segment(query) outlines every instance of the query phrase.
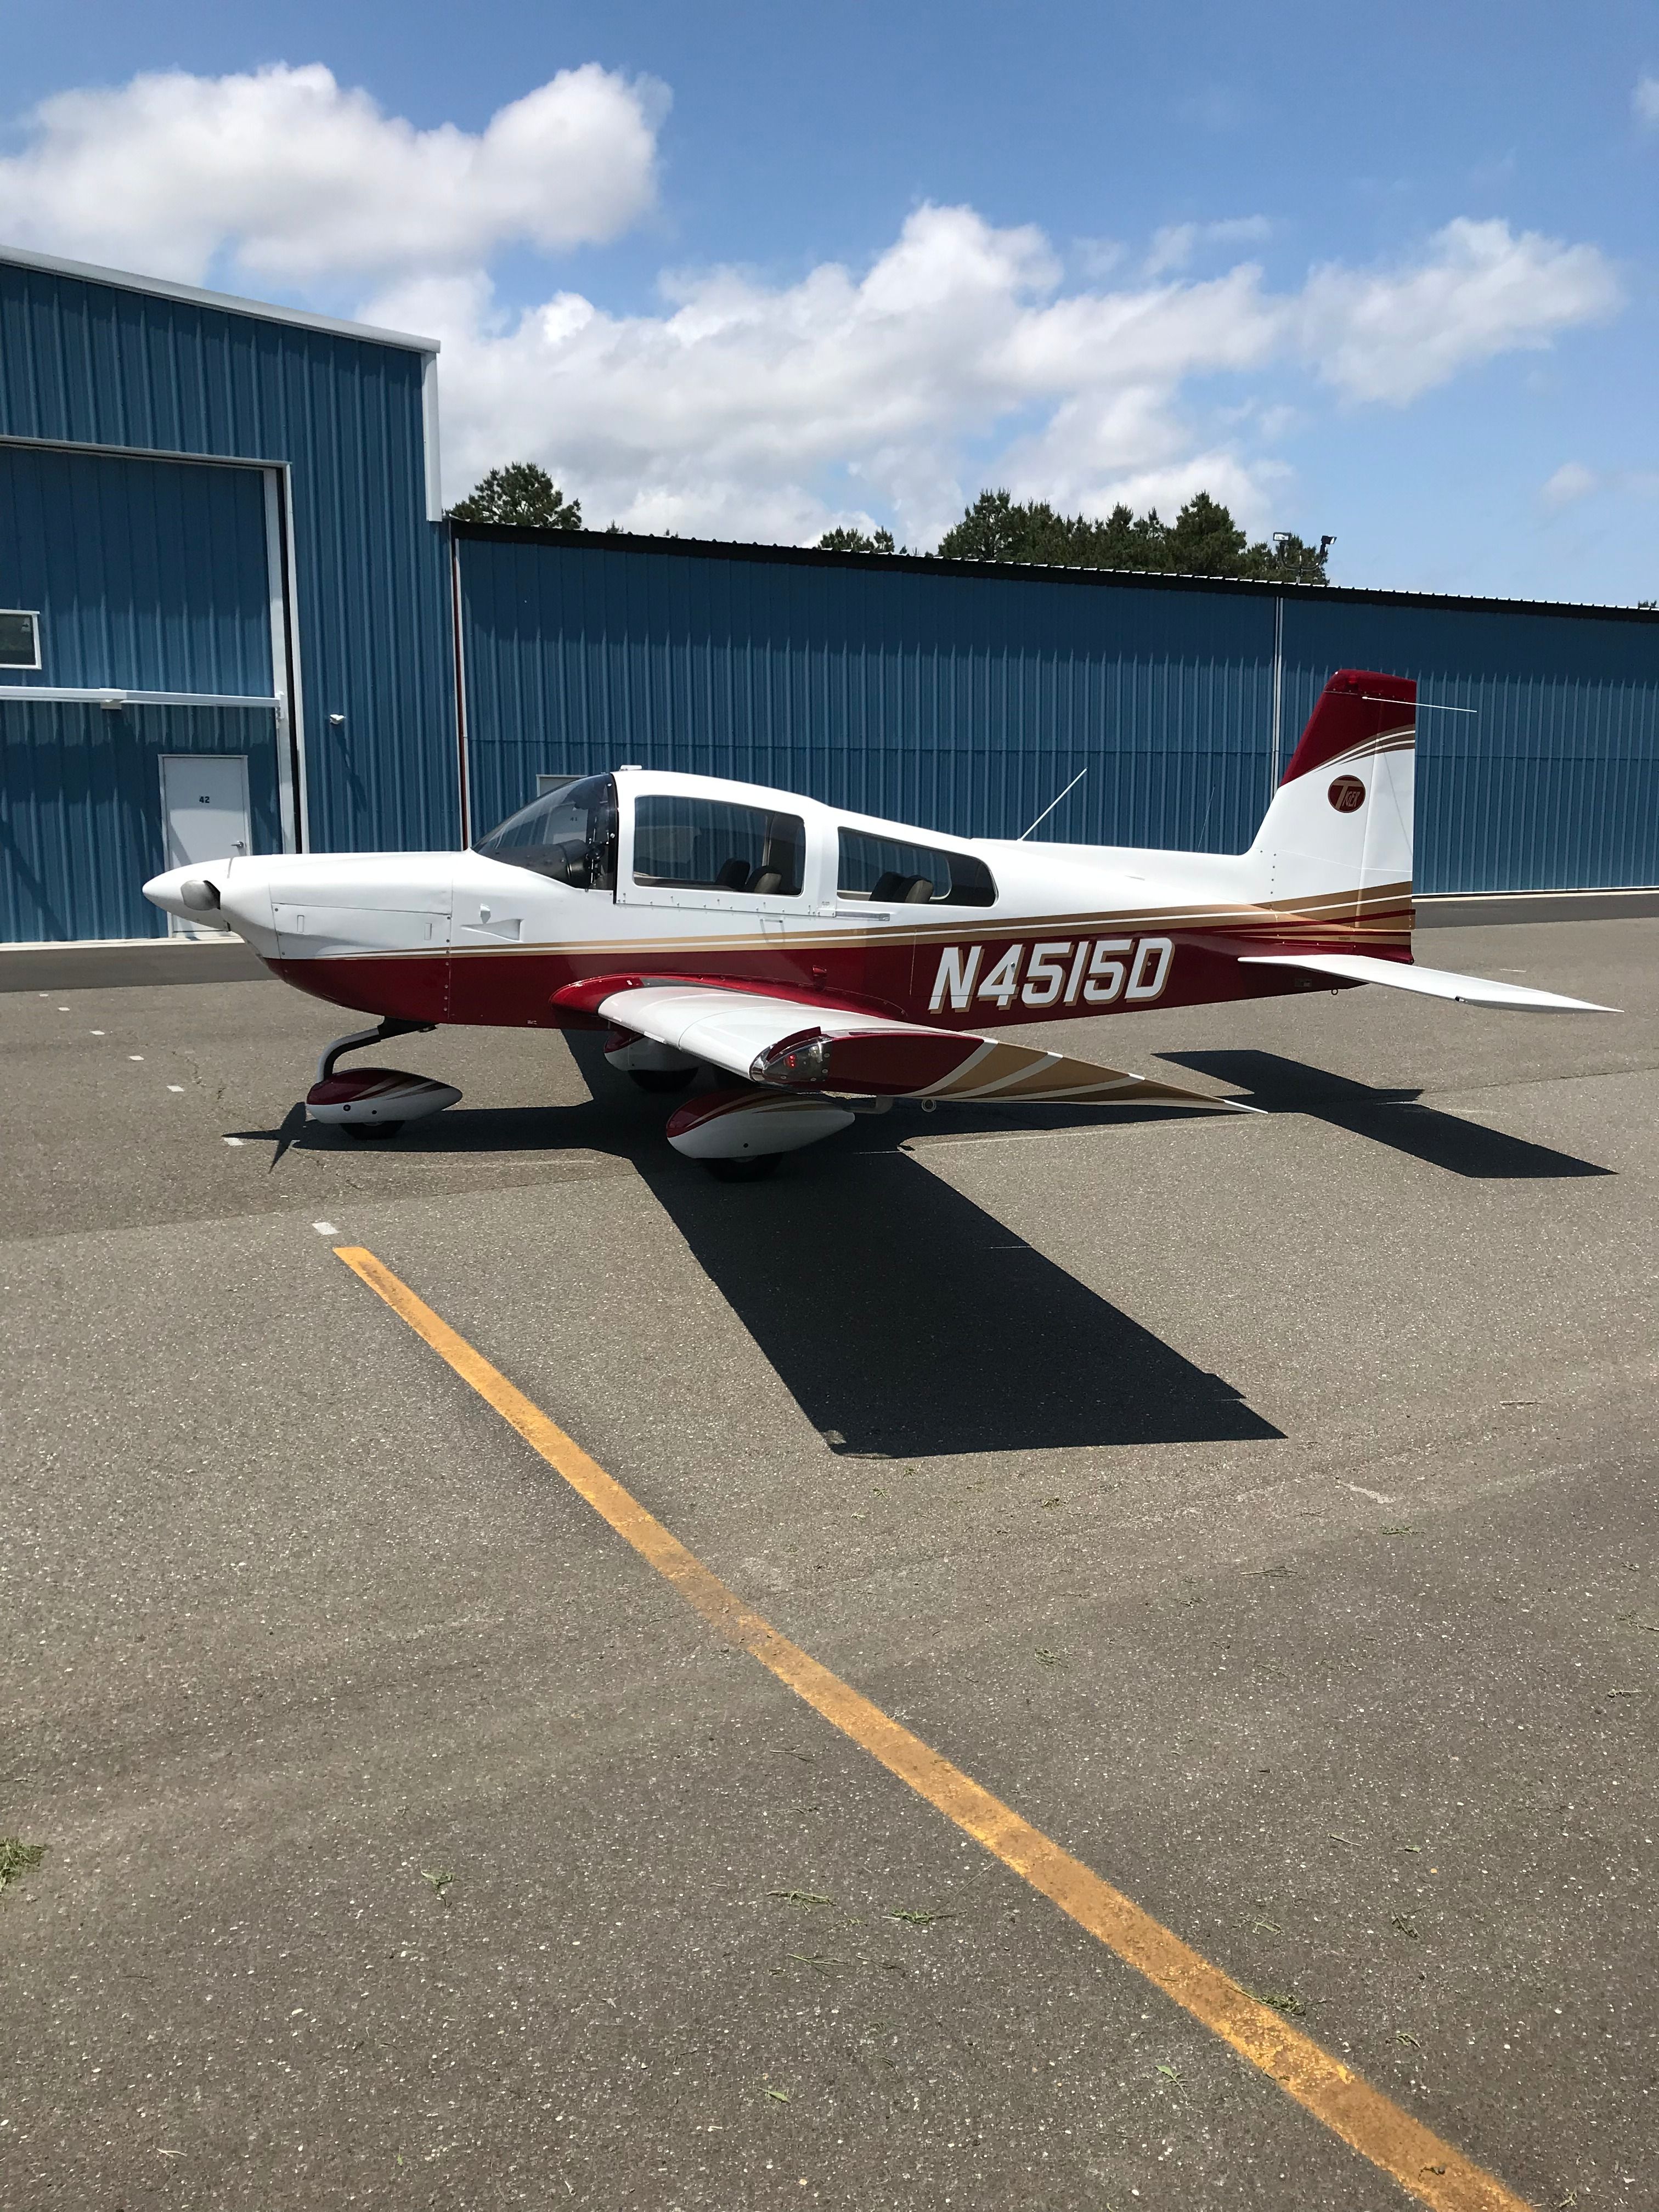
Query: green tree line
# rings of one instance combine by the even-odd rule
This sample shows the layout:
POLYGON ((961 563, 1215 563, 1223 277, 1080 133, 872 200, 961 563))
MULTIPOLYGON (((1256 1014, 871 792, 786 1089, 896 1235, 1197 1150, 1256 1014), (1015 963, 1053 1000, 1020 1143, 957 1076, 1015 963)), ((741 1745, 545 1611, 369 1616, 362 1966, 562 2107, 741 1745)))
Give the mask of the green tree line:
MULTIPOLYGON (((1224 504, 1201 491, 1183 504, 1173 522, 1164 523, 1154 507, 1139 516, 1121 502, 1104 519, 1062 514, 1044 501, 1015 501, 1007 489, 981 491, 937 548, 939 556, 1041 565, 1162 572, 1320 584, 1326 582, 1329 538, 1313 544, 1288 532, 1252 543, 1224 504)), ((491 470, 449 514, 462 520, 567 530, 583 527, 580 502, 568 498, 538 465, 521 462, 491 470)), ((825 532, 817 542, 821 550, 883 554, 905 551, 885 528, 869 533, 843 526, 825 532)))
POLYGON ((1202 491, 1192 496, 1167 524, 1154 507, 1138 516, 1121 501, 1104 520, 1060 514, 1045 501, 1014 501, 1007 490, 984 490, 939 542, 940 556, 1051 565, 1324 583, 1330 538, 1314 545, 1289 532, 1252 543, 1225 505, 1202 491))

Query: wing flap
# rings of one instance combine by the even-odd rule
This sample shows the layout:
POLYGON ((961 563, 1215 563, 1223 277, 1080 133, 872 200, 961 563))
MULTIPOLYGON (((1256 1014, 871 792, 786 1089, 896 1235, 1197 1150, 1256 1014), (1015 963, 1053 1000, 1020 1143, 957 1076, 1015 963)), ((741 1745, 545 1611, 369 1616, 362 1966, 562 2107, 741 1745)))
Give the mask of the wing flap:
POLYGON ((1337 953, 1332 954, 1241 956, 1240 964, 1296 969, 1328 975, 1345 981, 1376 984, 1439 999, 1498 1009, 1548 1012, 1619 1012, 1613 1008, 1549 992, 1365 955, 1337 953))
POLYGON ((599 1000, 594 1010, 615 1024, 752 1082, 790 1090, 972 1102, 1158 1103, 1231 1111, 1253 1111, 1239 1103, 1033 1048, 856 1011, 712 986, 642 984, 618 988, 599 1000))

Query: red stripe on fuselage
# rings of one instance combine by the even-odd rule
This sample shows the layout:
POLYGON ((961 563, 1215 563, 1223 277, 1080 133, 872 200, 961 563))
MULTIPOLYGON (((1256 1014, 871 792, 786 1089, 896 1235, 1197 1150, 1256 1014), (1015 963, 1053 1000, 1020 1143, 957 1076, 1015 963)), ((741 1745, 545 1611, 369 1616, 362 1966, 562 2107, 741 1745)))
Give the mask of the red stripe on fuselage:
MULTIPOLYGON (((653 981, 678 981, 753 989, 801 1002, 873 1012, 933 1027, 981 1030, 1167 1007, 1193 1006, 1339 988, 1328 979, 1239 965, 1239 955, 1364 951, 1410 963, 1409 911, 1402 908, 1323 931, 1277 927, 1271 915, 1245 927, 1125 932, 1135 945, 1150 935, 1169 939, 1175 948, 1164 986, 1156 998, 1028 1006, 1017 994, 1006 1006, 979 995, 979 987, 1012 946, 1023 946, 1022 977, 1033 946, 1066 941, 1054 926, 976 940, 982 945, 973 994, 964 1006, 930 1004, 945 948, 939 943, 879 942, 853 946, 697 946, 678 959, 658 951, 634 961, 616 944, 580 954, 523 948, 271 960, 272 973, 319 998, 363 1012, 455 1025, 603 1029, 611 1025, 597 1014, 552 1004, 555 994, 590 979, 641 969, 653 981)), ((1073 944, 1091 942, 1111 933, 1097 924, 1073 944)))

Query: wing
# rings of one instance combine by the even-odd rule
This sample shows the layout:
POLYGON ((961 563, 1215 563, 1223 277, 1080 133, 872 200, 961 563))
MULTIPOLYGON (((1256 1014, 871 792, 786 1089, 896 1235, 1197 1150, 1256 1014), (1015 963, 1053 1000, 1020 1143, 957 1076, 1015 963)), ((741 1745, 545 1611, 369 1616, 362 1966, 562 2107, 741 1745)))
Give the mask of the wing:
POLYGON ((964 1101, 1075 1101, 1118 1104, 1163 1103, 1227 1110, 1253 1110, 1228 1100, 1032 1048, 854 1011, 711 985, 627 984, 599 997, 594 986, 580 987, 590 1008, 617 1024, 754 1083, 793 1090, 964 1101))
POLYGON ((1553 1012, 1619 1010, 1552 993, 1370 956, 1341 953, 1327 955, 1241 956, 1240 964, 1299 969, 1352 982, 1374 983, 1432 997, 1493 1008, 1553 1012))

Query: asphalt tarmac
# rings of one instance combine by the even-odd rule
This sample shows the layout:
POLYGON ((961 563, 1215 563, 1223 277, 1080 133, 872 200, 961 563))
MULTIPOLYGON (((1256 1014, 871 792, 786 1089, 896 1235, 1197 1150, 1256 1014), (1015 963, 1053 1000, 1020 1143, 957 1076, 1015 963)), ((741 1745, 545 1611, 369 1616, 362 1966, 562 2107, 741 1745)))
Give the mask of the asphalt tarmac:
POLYGON ((1620 1005, 1618 1016, 1515 1017, 1370 992, 1053 1027, 1045 1042, 1255 1100, 1263 1118, 896 1109, 746 1188, 716 1185, 660 1140, 667 1109, 554 1037, 447 1030, 373 1055, 460 1084, 462 1105, 385 1145, 351 1145, 291 1111, 340 1018, 269 981, 0 994, 1 1400, 8 1492, 0 1569, 0 1832, 47 1849, 0 1893, 0 2203, 20 2212, 333 2207, 975 2208, 1397 2207, 1406 2191, 713 1631, 333 1255, 370 1249, 768 1621, 1536 2208, 1659 2203, 1659 1505, 1656 1494, 1659 920, 1434 931, 1424 957, 1620 1005))

